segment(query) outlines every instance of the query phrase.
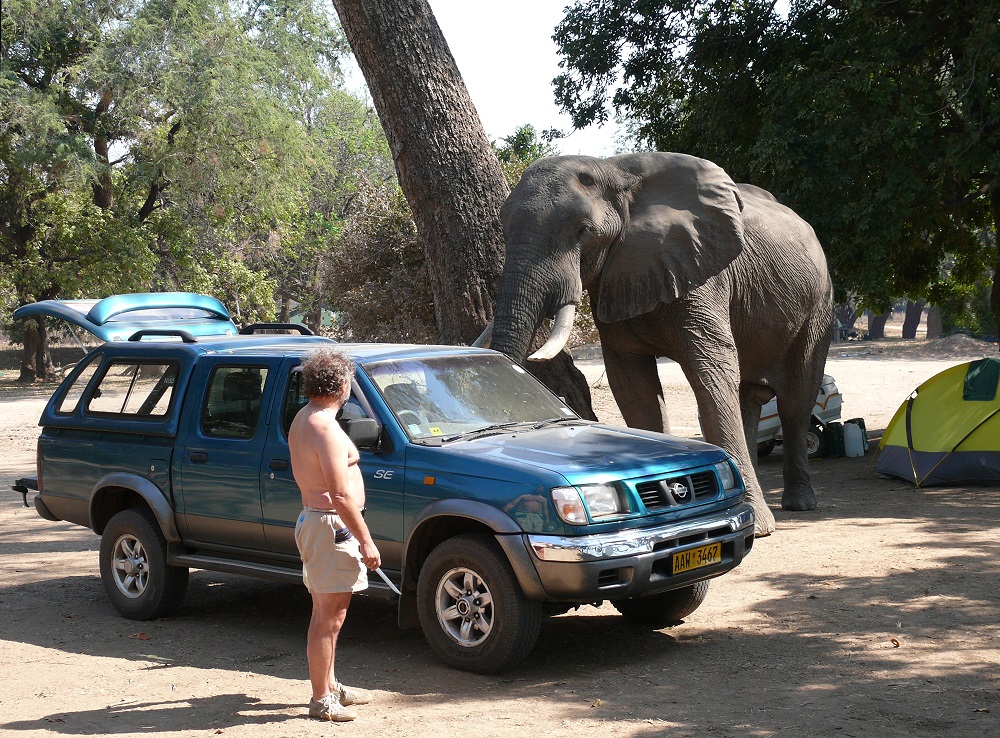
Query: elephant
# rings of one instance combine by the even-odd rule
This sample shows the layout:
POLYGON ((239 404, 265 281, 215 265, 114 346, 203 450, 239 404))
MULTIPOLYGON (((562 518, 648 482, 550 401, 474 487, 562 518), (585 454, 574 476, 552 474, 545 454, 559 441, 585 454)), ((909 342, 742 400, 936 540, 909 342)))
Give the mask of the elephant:
POLYGON ((762 405, 776 395, 784 434, 783 509, 801 511, 815 509, 817 502, 809 474, 806 441, 812 407, 822 380, 833 327, 833 291, 824 252, 811 226, 763 188, 735 183, 721 167, 706 160, 680 153, 646 152, 609 157, 552 156, 530 164, 500 209, 506 252, 493 320, 481 339, 519 363, 554 357, 564 346, 585 288, 601 343, 609 386, 628 426, 670 433, 669 417, 655 361, 662 356, 679 363, 696 396, 704 439, 727 450, 742 474, 755 516, 755 535, 770 535, 776 524, 756 475, 756 435, 762 405), (550 337, 539 350, 527 357, 536 330, 546 318, 555 318, 550 337))

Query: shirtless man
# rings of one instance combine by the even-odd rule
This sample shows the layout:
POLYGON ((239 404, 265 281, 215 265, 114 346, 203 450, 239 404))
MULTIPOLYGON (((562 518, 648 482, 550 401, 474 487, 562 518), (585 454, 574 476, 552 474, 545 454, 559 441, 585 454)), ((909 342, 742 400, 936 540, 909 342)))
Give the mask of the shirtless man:
POLYGON ((357 715, 349 706, 368 703, 372 697, 369 692, 339 684, 334 675, 335 648, 353 593, 367 588, 367 569, 374 570, 380 566, 380 556, 362 516, 365 503, 364 484, 358 464, 359 452, 336 421, 336 414, 349 398, 354 366, 349 358, 332 349, 321 349, 307 356, 302 364, 302 389, 309 402, 296 416, 289 431, 289 444, 293 476, 301 492, 304 508, 297 521, 295 538, 303 563, 303 578, 312 598, 312 613, 307 639, 307 654, 312 692, 308 715, 324 720, 352 721, 357 715))

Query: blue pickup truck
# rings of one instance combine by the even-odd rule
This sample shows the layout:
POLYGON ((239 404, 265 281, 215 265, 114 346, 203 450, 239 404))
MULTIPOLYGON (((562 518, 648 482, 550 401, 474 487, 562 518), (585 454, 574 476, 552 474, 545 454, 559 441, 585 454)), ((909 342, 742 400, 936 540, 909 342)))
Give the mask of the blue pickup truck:
MULTIPOLYGON (((713 445, 583 420, 517 364, 497 352, 467 347, 378 344, 335 344, 358 363, 351 396, 339 420, 359 448, 367 496, 366 520, 381 552, 386 582, 371 576, 372 588, 398 587, 398 620, 402 627, 420 626, 438 657, 452 666, 478 672, 497 672, 525 658, 536 643, 542 617, 585 603, 609 601, 629 620, 663 628, 691 614, 705 598, 709 580, 736 567, 753 545, 753 520, 739 473, 724 452, 713 445)), ((296 412, 306 403, 300 384, 299 362, 308 351, 335 343, 297 327, 260 325, 237 331, 224 307, 210 297, 174 293, 118 296, 102 301, 37 303, 21 308, 16 317, 59 316, 106 339, 71 371, 49 401, 40 420, 35 506, 42 518, 87 526, 101 536, 100 573, 110 601, 124 617, 143 620, 168 614, 181 603, 191 569, 215 570, 283 580, 299 580, 302 572, 292 533, 302 503, 290 470, 287 431, 296 412)))

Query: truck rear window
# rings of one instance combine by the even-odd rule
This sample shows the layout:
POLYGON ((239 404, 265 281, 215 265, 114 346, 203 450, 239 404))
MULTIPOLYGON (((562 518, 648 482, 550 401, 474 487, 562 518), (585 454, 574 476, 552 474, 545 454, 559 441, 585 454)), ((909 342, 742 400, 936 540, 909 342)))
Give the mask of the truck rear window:
POLYGON ((66 392, 60 402, 56 412, 60 414, 70 414, 75 411, 82 396, 101 363, 102 354, 94 354, 80 372, 66 392))
POLYGON ((262 402, 263 390, 268 370, 263 367, 233 366, 219 366, 214 369, 211 376, 201 419, 201 430, 204 435, 212 437, 244 439, 253 438, 258 426, 262 402))
POLYGON ((177 363, 144 363, 125 361, 112 361, 108 366, 98 386, 94 391, 87 406, 87 412, 138 418, 165 416, 169 409, 178 372, 177 363))

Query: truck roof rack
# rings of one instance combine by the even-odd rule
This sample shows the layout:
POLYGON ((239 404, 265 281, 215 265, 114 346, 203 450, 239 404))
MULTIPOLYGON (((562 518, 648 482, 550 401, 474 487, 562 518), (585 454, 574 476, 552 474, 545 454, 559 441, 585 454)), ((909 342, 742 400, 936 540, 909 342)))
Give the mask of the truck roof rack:
POLYGON ((193 335, 187 331, 176 329, 142 329, 129 336, 128 341, 141 341, 143 337, 150 336, 158 336, 179 338, 185 343, 197 343, 198 339, 193 335))
POLYGON ((239 335, 252 335, 259 332, 283 330, 290 331, 295 331, 304 336, 312 336, 316 334, 313 331, 304 325, 297 323, 263 322, 247 325, 239 330, 239 335))

